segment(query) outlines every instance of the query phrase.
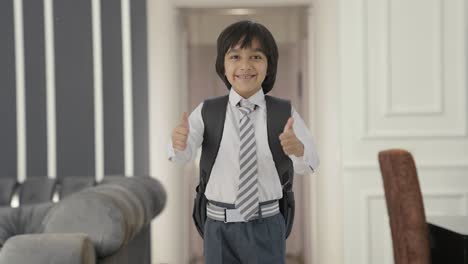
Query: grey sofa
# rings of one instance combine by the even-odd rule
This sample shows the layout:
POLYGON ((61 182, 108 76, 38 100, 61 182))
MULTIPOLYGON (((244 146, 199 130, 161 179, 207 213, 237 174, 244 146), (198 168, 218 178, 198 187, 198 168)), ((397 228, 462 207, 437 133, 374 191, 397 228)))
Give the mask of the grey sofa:
POLYGON ((0 178, 0 264, 21 264, 25 263, 48 264, 60 263, 75 264, 111 263, 115 264, 128 263, 150 263, 150 221, 163 210, 166 198, 162 185, 155 179, 148 177, 134 177, 107 177, 100 183, 96 185, 92 179, 78 178, 70 178, 57 184, 55 180, 40 177, 32 178, 18 187, 16 184, 0 178), (21 205, 16 208, 11 208, 8 203, 13 195, 13 191, 9 191, 12 185, 17 191, 21 205), (57 185, 61 198, 59 202, 51 202, 53 194, 57 192, 57 185))

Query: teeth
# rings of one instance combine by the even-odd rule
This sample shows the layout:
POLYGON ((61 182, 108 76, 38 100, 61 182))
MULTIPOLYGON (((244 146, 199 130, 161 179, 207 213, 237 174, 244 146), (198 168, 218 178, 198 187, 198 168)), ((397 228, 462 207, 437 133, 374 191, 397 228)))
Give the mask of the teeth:
POLYGON ((254 75, 239 75, 235 77, 238 77, 236 78, 243 79, 250 79, 254 77, 254 75))

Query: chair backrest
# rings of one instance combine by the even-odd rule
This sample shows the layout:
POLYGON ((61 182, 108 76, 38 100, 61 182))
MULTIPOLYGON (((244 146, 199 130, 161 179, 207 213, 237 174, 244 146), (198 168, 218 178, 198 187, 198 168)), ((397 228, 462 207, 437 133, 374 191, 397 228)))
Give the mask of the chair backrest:
POLYGON ((412 155, 405 150, 397 149, 392 149, 381 151, 378 156, 383 180, 386 201, 390 224, 393 246, 395 264, 430 264, 430 258, 429 235, 425 216, 424 207, 419 183, 415 164, 412 155))

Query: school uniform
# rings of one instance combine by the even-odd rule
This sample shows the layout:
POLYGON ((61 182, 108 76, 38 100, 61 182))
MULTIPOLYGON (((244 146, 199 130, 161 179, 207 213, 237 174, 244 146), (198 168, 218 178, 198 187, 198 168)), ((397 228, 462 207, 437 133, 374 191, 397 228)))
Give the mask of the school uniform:
MULTIPOLYGON (((241 145, 239 121, 243 114, 239 109, 239 104, 243 98, 233 89, 230 89, 223 134, 205 193, 206 197, 209 201, 207 213, 208 218, 205 224, 204 241, 204 250, 206 263, 256 263, 285 263, 285 225, 283 217, 279 212, 277 200, 282 199, 282 188, 268 143, 265 95, 261 89, 247 100, 256 106, 253 111, 248 114, 254 129, 254 135, 256 147, 257 194, 260 205, 258 211, 247 221, 225 223, 219 213, 226 209, 234 209, 239 189, 241 168, 239 157, 239 152, 241 145)), ((293 129, 297 137, 304 145, 304 157, 289 156, 293 164, 295 174, 310 174, 318 166, 319 162, 314 141, 312 137, 299 114, 292 108, 291 115, 294 119, 293 129)), ((171 140, 168 145, 168 159, 177 163, 184 163, 193 160, 203 141, 204 125, 201 113, 203 102, 189 115, 189 133, 186 150, 182 151, 173 150, 171 140)))

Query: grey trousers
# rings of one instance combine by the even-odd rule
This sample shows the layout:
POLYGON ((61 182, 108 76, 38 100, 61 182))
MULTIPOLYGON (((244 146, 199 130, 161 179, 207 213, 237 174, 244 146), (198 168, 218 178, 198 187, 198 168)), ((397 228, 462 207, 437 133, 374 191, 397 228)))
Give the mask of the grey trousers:
POLYGON ((228 223, 207 218, 204 229, 204 255, 206 264, 285 264, 285 224, 283 215, 279 214, 266 218, 253 220, 248 222, 228 223))

